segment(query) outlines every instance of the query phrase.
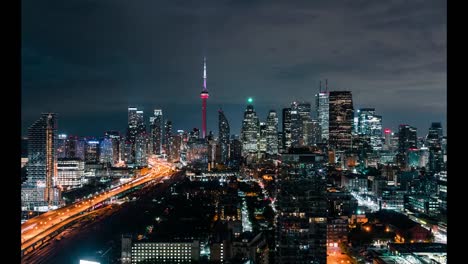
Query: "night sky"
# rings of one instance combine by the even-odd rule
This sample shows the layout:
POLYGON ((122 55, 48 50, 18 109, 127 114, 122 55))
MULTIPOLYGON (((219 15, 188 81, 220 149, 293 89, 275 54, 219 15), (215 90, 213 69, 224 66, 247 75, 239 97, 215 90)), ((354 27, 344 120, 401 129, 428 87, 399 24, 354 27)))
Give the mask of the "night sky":
POLYGON ((239 134, 247 97, 252 96, 261 121, 265 121, 268 109, 274 109, 279 113, 294 100, 313 101, 321 80, 328 79, 329 90, 352 90, 355 109, 362 107, 375 107, 378 114, 383 115, 384 127, 397 128, 398 124, 406 123, 417 127, 420 137, 426 134, 431 122, 440 120, 446 130, 446 1, 435 0, 387 1, 339 0, 335 1, 299 0, 292 1, 262 0, 201 1, 155 0, 65 0, 52 1, 22 0, 22 134, 44 112, 55 112, 59 114, 59 132, 84 136, 102 136, 105 130, 126 130, 128 106, 144 107, 146 123, 153 108, 162 108, 165 116, 173 121, 174 129, 190 130, 194 127, 201 127, 201 100, 199 96, 202 86, 203 55, 207 57, 207 84, 210 95, 208 102, 208 128, 217 134, 217 108, 223 108, 231 126, 231 133, 239 134))

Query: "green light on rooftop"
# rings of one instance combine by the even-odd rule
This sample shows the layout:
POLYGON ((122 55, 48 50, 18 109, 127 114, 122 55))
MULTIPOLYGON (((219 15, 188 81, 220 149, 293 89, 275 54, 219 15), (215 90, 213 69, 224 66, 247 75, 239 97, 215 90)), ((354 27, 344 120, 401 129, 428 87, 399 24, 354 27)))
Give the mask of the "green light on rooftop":
POLYGON ((249 102, 247 103, 252 103, 253 102, 253 98, 249 97, 247 101, 249 102))

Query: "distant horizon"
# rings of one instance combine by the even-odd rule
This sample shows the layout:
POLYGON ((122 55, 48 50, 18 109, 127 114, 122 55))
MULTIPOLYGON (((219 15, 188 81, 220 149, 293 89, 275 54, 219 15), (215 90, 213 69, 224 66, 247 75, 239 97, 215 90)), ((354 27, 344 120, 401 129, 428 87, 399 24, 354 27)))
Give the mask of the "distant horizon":
MULTIPOLYGON (((62 118, 61 114, 56 112, 58 120, 58 132, 71 135, 76 135, 82 137, 102 137, 106 131, 114 130, 125 134, 127 127, 128 117, 127 113, 128 107, 135 107, 144 111, 144 120, 149 130, 149 117, 152 116, 154 109, 162 109, 164 120, 171 120, 173 124, 173 131, 180 129, 186 131, 190 131, 194 128, 201 128, 201 101, 197 104, 183 105, 182 108, 187 109, 192 109, 188 116, 182 116, 172 115, 160 107, 155 107, 148 111, 147 107, 143 107, 133 104, 116 113, 102 113, 96 112, 86 118, 78 116, 66 116, 62 118), (86 121, 90 119, 96 121, 93 125, 86 121), (171 118, 171 116, 177 116, 177 118, 171 118)), ((223 109, 231 128, 231 134, 235 134, 239 135, 245 108, 248 104, 246 99, 244 104, 230 104, 225 107, 216 107, 208 102, 207 120, 208 126, 208 132, 211 131, 217 136, 218 132, 218 108, 223 109), (235 108, 239 108, 236 112, 235 108)), ((418 137, 426 136, 429 128, 433 122, 439 122, 442 124, 444 136, 446 135, 446 118, 441 118, 436 121, 437 115, 432 115, 434 120, 426 119, 423 120, 413 116, 412 121, 403 119, 406 113, 398 113, 401 118, 389 119, 384 113, 380 112, 378 107, 362 106, 364 107, 355 107, 355 110, 363 108, 375 108, 377 114, 382 115, 383 123, 382 129, 388 128, 397 133, 399 124, 407 124, 417 128, 418 137)), ((267 115, 269 110, 276 110, 279 119, 278 126, 278 130, 281 131, 282 113, 283 108, 289 107, 289 105, 280 108, 272 109, 270 104, 260 104, 258 108, 255 100, 253 104, 261 122, 266 120, 267 115)), ((40 118, 42 112, 37 114, 36 119, 31 118, 28 125, 25 120, 22 120, 22 137, 27 136, 27 129, 34 121, 40 118)), ((316 118, 315 112, 311 111, 311 117, 316 118)), ((312 110, 315 108, 315 102, 310 102, 312 106, 312 110)), ((428 118, 432 117, 429 114, 428 118)), ((411 115, 406 116, 411 117, 411 115)))

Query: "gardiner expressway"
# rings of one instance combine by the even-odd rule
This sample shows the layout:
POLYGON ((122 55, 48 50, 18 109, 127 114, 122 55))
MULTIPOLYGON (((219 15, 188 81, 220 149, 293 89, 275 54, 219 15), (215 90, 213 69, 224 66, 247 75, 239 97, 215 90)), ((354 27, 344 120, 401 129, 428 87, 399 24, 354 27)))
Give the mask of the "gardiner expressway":
POLYGON ((85 215, 84 213, 92 209, 97 205, 121 193, 143 184, 147 183, 154 180, 161 179, 172 174, 173 170, 172 165, 167 162, 150 157, 149 162, 151 168, 148 173, 147 173, 109 190, 104 191, 94 196, 55 210, 50 211, 28 220, 21 225, 21 251, 24 252, 42 241, 69 223, 85 215))

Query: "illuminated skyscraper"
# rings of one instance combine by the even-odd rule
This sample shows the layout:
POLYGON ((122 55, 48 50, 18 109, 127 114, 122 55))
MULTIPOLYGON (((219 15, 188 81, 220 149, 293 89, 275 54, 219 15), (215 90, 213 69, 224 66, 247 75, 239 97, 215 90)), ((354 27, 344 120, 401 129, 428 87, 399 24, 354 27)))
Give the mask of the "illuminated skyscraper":
POLYGON ((64 158, 66 157, 67 139, 67 135, 65 134, 58 134, 57 143, 57 158, 64 158))
POLYGON ((373 150, 382 150, 382 117, 375 114, 375 108, 362 108, 357 111, 358 113, 358 133, 359 135, 368 137, 370 141, 370 145, 372 146, 373 150))
POLYGON ((207 100, 209 97, 209 95, 206 84, 207 79, 206 72, 206 58, 204 58, 204 62, 203 81, 203 88, 201 94, 200 92, 200 97, 202 100, 202 138, 205 138, 207 134, 206 133, 207 129, 206 120, 206 107, 207 100))
POLYGON ((291 147, 298 147, 303 145, 303 133, 304 121, 311 119, 311 107, 310 103, 304 102, 292 102, 291 105, 291 147))
POLYGON ((267 148, 267 126, 265 122, 260 122, 259 125, 259 129, 258 148, 258 158, 264 158, 266 154, 267 148))
POLYGON ((147 166, 148 157, 147 156, 148 151, 147 150, 148 142, 148 138, 147 134, 144 130, 143 132, 137 134, 135 141, 135 166, 138 167, 143 167, 147 166))
POLYGON ((138 109, 133 107, 129 107, 128 110, 128 119, 127 136, 127 140, 134 142, 136 137, 137 132, 138 134, 138 128, 137 130, 138 124, 138 115, 137 113, 138 109))
POLYGON ((277 135, 278 145, 278 153, 283 153, 284 151, 284 144, 283 146, 284 140, 284 135, 282 131, 278 131, 277 135))
POLYGON ((257 154, 258 148, 259 126, 259 120, 252 104, 251 105, 252 101, 249 97, 249 103, 244 113, 244 117, 241 130, 242 154, 244 157, 250 154, 257 154))
POLYGON ((267 117, 266 123, 267 129, 266 127, 267 132, 266 139, 266 153, 269 155, 277 155, 278 153, 278 118, 277 114, 275 110, 270 110, 267 117))
POLYGON ((77 157, 84 161, 85 159, 85 151, 86 139, 84 138, 78 138, 77 144, 76 147, 76 153, 77 157))
POLYGON ((331 91, 329 94, 329 145, 331 149, 338 150, 348 150, 351 148, 352 138, 352 128, 354 112, 353 106, 352 95, 350 91, 331 91))
POLYGON ((300 102, 294 105, 296 105, 297 112, 298 110, 298 115, 300 116, 302 120, 306 120, 310 118, 311 118, 311 104, 308 102, 300 102))
POLYGON ((219 142, 221 155, 220 160, 222 163, 226 163, 228 159, 229 153, 229 148, 230 128, 229 123, 224 113, 220 108, 218 111, 218 119, 219 139, 218 137, 219 142))
POLYGON ((111 164, 113 165, 117 164, 120 160, 121 153, 120 152, 122 151, 121 146, 121 137, 120 132, 116 131, 107 131, 105 134, 105 138, 109 138, 111 140, 112 146, 112 157, 111 164))
POLYGON ((292 145, 292 116, 291 112, 292 112, 291 108, 283 108, 282 113, 282 131, 283 135, 282 146, 284 152, 286 152, 292 145))
POLYGON ((91 140, 87 140, 85 144, 85 163, 92 164, 97 163, 99 162, 100 154, 100 143, 98 140, 92 139, 91 140))
POLYGON ((159 155, 162 153, 163 131, 163 117, 162 110, 160 109, 155 109, 154 112, 154 116, 150 117, 151 139, 151 144, 150 144, 152 148, 151 153, 155 155, 159 155))
POLYGON ((316 100, 317 116, 321 129, 321 135, 322 141, 327 140, 328 142, 329 136, 329 94, 327 85, 325 91, 321 91, 321 86, 320 84, 320 89, 318 94, 316 94, 316 100))
POLYGON ((129 152, 127 155, 127 164, 134 164, 136 155, 135 151, 135 147, 136 139, 139 134, 146 133, 146 128, 144 122, 144 115, 143 111, 133 107, 128 107, 128 119, 127 140, 127 144, 129 144, 129 152))
POLYGON ((417 129, 411 126, 407 125, 400 125, 399 128, 399 136, 398 134, 399 142, 399 152, 402 153, 407 151, 408 149, 413 148, 417 148, 417 129))
POLYGON ((429 170, 433 173, 440 172, 443 168, 443 162, 444 164, 442 146, 443 131, 442 126, 440 122, 434 122, 429 129, 429 132, 426 138, 427 143, 429 148, 429 170))
POLYGON ((419 150, 420 151, 419 162, 419 166, 420 168, 424 167, 427 168, 428 166, 430 153, 428 148, 426 146, 422 146, 419 150))
POLYGON ((180 157, 182 141, 182 135, 178 133, 174 133, 171 138, 171 148, 170 152, 171 156, 169 157, 168 157, 170 161, 175 162, 176 162, 180 161, 180 157))
POLYGON ((242 158, 242 143, 239 139, 239 136, 237 135, 233 135, 231 136, 230 145, 230 163, 233 164, 239 164, 242 158))
POLYGON ((303 121, 303 137, 302 141, 304 146, 312 146, 316 145, 321 142, 321 140, 320 142, 321 136, 320 123, 316 120, 311 120, 310 117, 307 121, 307 119, 303 121))
POLYGON ((60 201, 60 192, 55 186, 54 182, 56 175, 57 153, 56 154, 57 140, 57 119, 55 113, 43 113, 40 119, 28 128, 28 152, 27 179, 22 186, 21 194, 22 208, 24 210, 46 211, 52 206, 58 206, 60 201))
POLYGON ((100 155, 99 159, 100 163, 102 163, 108 165, 113 165, 113 150, 112 139, 107 136, 105 136, 101 141, 99 146, 100 148, 100 155))
POLYGON ((384 128, 384 144, 383 149, 386 150, 393 150, 392 147, 392 131, 390 129, 386 128, 385 130, 384 128))
POLYGON ((406 168, 408 164, 408 151, 411 149, 416 149, 417 147, 417 132, 416 128, 413 127, 408 125, 403 124, 399 126, 398 141, 398 153, 397 158, 400 165, 404 168, 406 168))
POLYGON ((79 158, 77 153, 78 143, 79 140, 77 136, 67 136, 67 139, 65 149, 65 158, 79 158))
POLYGON ((172 142, 172 122, 169 120, 168 119, 165 123, 164 130, 164 140, 163 145, 164 151, 168 158, 170 155, 171 148, 172 142))

